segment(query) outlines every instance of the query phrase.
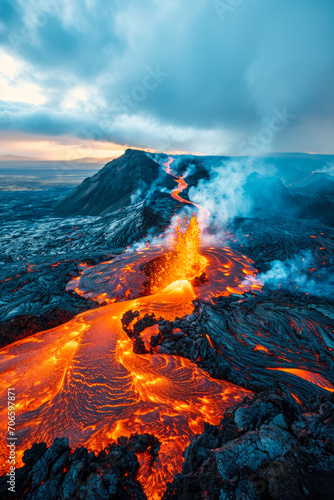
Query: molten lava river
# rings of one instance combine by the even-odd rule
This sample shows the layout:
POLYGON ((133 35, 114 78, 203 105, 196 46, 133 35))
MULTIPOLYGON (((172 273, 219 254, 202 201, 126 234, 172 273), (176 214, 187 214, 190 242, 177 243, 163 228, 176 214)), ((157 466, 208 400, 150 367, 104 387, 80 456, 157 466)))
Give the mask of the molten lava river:
MULTIPOLYGON (((34 443, 44 441, 50 446, 56 437, 68 437, 72 448, 84 445, 93 451, 99 451, 122 436, 129 437, 137 433, 150 433, 157 437, 161 444, 157 461, 152 465, 138 454, 140 465, 138 477, 149 499, 160 499, 167 484, 181 470, 184 450, 194 435, 203 431, 204 423, 218 424, 226 410, 241 400, 249 391, 222 380, 215 380, 191 362, 181 357, 159 353, 135 354, 133 350, 133 339, 123 330, 122 317, 129 311, 138 311, 136 322, 147 313, 170 321, 191 313, 195 309, 192 302, 196 297, 208 302, 215 296, 243 292, 261 286, 256 280, 256 272, 249 259, 229 249, 200 248, 200 236, 196 216, 177 229, 173 245, 166 249, 158 247, 136 252, 128 252, 112 261, 89 268, 84 268, 80 276, 69 284, 68 288, 100 302, 102 307, 81 314, 62 326, 32 335, 1 350, 0 372, 2 378, 1 393, 1 454, 6 457, 7 415, 7 387, 15 388, 17 396, 17 466, 21 465, 24 451, 34 443), (105 283, 105 293, 101 294, 101 282, 105 283)), ((141 333, 143 339, 158 330, 151 327, 141 333)))

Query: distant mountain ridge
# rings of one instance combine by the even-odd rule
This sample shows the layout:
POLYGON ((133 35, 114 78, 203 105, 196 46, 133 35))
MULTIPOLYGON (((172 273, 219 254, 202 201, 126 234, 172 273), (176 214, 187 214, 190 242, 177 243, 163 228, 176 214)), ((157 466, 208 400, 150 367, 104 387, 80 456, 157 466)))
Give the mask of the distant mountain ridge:
POLYGON ((37 159, 32 157, 28 157, 19 155, 6 154, 8 155, 0 155, 0 162, 4 161, 9 162, 14 161, 12 162, 25 161, 41 161, 37 159))
MULTIPOLYGON (((68 160, 63 159, 61 160, 57 160, 37 158, 11 154, 7 154, 5 155, 0 155, 0 162, 34 162, 38 163, 55 162, 70 164, 75 163, 91 163, 102 164, 110 161, 110 157, 104 157, 100 158, 96 157, 90 157, 76 158, 68 160)), ((112 158, 116 158, 119 156, 115 156, 112 158)))

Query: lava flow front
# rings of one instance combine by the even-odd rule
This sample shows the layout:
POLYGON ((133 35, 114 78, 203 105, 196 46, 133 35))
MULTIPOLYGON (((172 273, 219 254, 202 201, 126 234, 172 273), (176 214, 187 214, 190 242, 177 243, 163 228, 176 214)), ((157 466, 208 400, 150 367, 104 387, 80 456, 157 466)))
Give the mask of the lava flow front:
POLYGON ((151 255, 140 253, 128 263, 128 256, 120 257, 117 263, 122 278, 109 300, 128 297, 118 294, 118 287, 127 287, 138 279, 136 298, 107 305, 96 310, 85 312, 66 324, 49 331, 38 333, 2 349, 0 367, 2 377, 1 412, 1 452, 5 454, 6 445, 7 415, 6 400, 8 387, 15 387, 18 395, 17 414, 17 445, 19 464, 25 450, 35 442, 45 441, 49 446, 56 437, 69 437, 71 447, 84 445, 96 452, 122 436, 128 437, 136 433, 150 433, 157 437, 161 443, 158 460, 147 469, 147 461, 144 456, 138 456, 141 465, 138 475, 148 498, 161 498, 166 485, 181 468, 183 453, 192 436, 203 431, 204 423, 218 424, 226 408, 233 406, 245 396, 247 391, 228 382, 213 379, 190 361, 176 356, 160 354, 134 354, 133 341, 123 329, 122 318, 128 311, 139 311, 139 318, 148 313, 171 321, 193 312, 194 290, 191 283, 206 272, 212 282, 202 279, 202 294, 209 299, 216 293, 241 292, 255 285, 252 280, 245 284, 247 277, 256 275, 249 262, 241 256, 210 250, 199 253, 199 229, 194 216, 184 234, 179 227, 173 248, 164 254, 160 249, 151 255), (143 280, 138 270, 138 259, 146 259, 147 266, 143 280), (227 284, 230 276, 232 289, 228 290, 227 284), (139 292, 144 282, 146 293, 139 292), (134 262, 138 272, 133 272, 134 262))

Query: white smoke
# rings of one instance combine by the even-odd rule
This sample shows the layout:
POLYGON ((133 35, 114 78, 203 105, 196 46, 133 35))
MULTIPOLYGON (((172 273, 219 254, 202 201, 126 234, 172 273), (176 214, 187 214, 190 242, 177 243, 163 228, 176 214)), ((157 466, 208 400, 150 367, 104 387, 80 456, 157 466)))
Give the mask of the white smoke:
POLYGON ((161 187, 161 185, 165 180, 167 174, 166 174, 162 168, 159 172, 158 177, 149 185, 141 179, 135 192, 131 194, 131 204, 136 203, 145 199, 147 200, 156 192, 170 192, 165 188, 161 187))
POLYGON ((334 163, 327 163, 323 168, 315 170, 315 172, 327 174, 331 176, 334 176, 334 163))
POLYGON ((189 216, 189 212, 187 215, 185 210, 180 214, 176 214, 171 217, 169 225, 163 233, 157 236, 154 228, 149 232, 147 236, 136 242, 127 248, 126 252, 129 253, 140 251, 148 247, 153 247, 158 246, 162 247, 166 250, 173 245, 174 238, 176 234, 176 229, 183 220, 185 215, 189 216))
POLYGON ((248 177, 253 173, 257 173, 261 175, 272 176, 276 174, 276 168, 270 164, 266 164, 264 160, 260 158, 249 157, 238 160, 222 160, 219 165, 212 167, 209 180, 200 180, 197 186, 189 188, 189 199, 194 202, 208 209, 216 223, 223 225, 238 217, 246 217, 251 214, 253 206, 253 200, 251 195, 246 192, 244 188, 248 177))
POLYGON ((271 264, 271 269, 264 273, 260 273, 258 277, 260 281, 271 289, 275 289, 279 288, 302 292, 319 297, 327 297, 333 295, 334 291, 334 276, 324 269, 318 269, 319 263, 315 261, 310 250, 308 250, 291 259, 284 261, 275 260, 271 264))

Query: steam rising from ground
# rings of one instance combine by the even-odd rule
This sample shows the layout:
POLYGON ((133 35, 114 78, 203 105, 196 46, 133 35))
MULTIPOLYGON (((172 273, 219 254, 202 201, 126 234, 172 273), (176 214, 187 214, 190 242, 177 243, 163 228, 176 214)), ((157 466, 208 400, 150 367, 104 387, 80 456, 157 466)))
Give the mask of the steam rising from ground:
POLYGON ((260 158, 253 158, 251 157, 238 160, 231 160, 223 161, 211 170, 209 180, 201 179, 196 187, 191 187, 189 191, 189 199, 194 202, 207 208, 210 212, 216 224, 225 224, 237 217, 245 217, 250 216, 256 203, 254 189, 248 189, 249 179, 250 175, 271 176, 276 174, 276 169, 272 164, 267 164, 260 158))
POLYGON ((328 175, 330 176, 334 176, 334 163, 332 163, 328 162, 323 168, 319 169, 318 168, 315 172, 323 173, 328 175))
POLYGON ((304 292, 317 297, 328 297, 333 296, 334 290, 334 276, 330 274, 327 269, 322 269, 318 270, 319 263, 315 262, 313 257, 311 251, 306 251, 291 259, 289 259, 283 262, 278 260, 272 262, 270 270, 264 273, 258 275, 259 280, 265 285, 272 289, 276 289, 280 287, 292 291, 297 291, 304 292))
POLYGON ((139 202, 144 199, 148 200, 157 190, 161 192, 168 192, 167 188, 161 188, 161 185, 165 179, 166 175, 162 169, 157 178, 149 185, 142 179, 139 181, 137 190, 131 195, 131 204, 139 202))

